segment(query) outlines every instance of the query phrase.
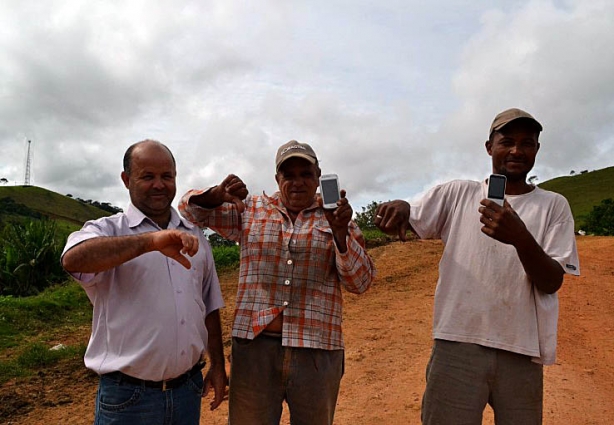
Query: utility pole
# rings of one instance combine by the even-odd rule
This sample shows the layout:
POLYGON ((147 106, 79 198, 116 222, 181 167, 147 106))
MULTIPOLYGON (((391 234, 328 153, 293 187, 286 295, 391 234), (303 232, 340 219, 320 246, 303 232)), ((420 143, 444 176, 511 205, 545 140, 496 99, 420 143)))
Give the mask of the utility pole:
POLYGON ((31 140, 28 140, 26 160, 25 173, 24 183, 25 187, 30 185, 31 165, 31 140))

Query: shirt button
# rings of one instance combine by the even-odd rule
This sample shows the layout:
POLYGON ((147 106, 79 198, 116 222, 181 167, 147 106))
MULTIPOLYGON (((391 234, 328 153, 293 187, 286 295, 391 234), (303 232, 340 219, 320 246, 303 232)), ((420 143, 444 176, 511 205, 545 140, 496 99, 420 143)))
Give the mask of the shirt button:
POLYGON ((184 323, 185 325, 185 319, 181 319, 180 323, 183 325, 184 323))
POLYGON ((293 261, 292 260, 288 260, 287 263, 288 265, 292 265, 293 263, 293 261))
POLYGON ((183 349, 181 352, 181 355, 185 355, 185 351, 183 349))
POLYGON ((283 304, 284 306, 288 306, 289 304, 289 302, 288 301, 284 301, 283 304))
POLYGON ((290 280, 285 280, 284 283, 286 286, 290 285, 290 280))

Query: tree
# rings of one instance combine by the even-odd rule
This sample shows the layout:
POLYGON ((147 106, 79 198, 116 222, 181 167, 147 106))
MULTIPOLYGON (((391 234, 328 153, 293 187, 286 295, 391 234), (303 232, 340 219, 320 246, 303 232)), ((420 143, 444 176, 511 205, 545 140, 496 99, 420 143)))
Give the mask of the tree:
POLYGON ((362 212, 357 212, 355 220, 354 220, 361 230, 370 229, 375 229, 376 227, 374 222, 376 213, 379 203, 373 200, 367 207, 362 207, 362 212))
POLYGON ((531 184, 532 184, 539 179, 538 178, 538 177, 534 175, 528 178, 528 182, 531 184))
POLYGON ((590 213, 587 216, 585 222, 585 230, 589 233, 602 236, 614 236, 614 202, 613 198, 603 199, 600 205, 594 206, 590 213))
POLYGON ((8 183, 8 179, 4 178, 0 178, 0 183, 1 183, 5 185, 8 183))
POLYGON ((211 246, 213 247, 226 246, 235 246, 236 244, 235 242, 224 238, 220 235, 217 233, 213 233, 207 236, 207 237, 211 246))

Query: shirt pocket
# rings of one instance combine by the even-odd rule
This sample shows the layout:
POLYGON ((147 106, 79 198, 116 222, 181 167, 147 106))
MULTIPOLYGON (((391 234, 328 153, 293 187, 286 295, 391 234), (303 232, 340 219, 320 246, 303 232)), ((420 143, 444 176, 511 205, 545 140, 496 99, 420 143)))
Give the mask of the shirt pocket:
POLYGON ((335 254, 334 238, 332 229, 320 226, 314 226, 309 242, 307 245, 307 252, 310 265, 317 268, 322 272, 325 270, 326 275, 331 272, 331 268, 334 268, 335 254))

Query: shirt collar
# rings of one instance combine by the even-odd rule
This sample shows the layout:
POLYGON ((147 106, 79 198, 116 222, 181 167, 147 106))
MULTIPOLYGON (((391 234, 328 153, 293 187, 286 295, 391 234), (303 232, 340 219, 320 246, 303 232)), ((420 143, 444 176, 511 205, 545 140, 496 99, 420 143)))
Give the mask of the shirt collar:
MULTIPOLYGON (((136 207, 131 203, 130 203, 127 210, 125 214, 128 220, 129 228, 134 228, 140 226, 145 220, 153 224, 157 227, 159 227, 154 221, 149 218, 144 214, 136 207)), ((168 229, 174 229, 182 226, 190 230, 196 227, 191 223, 179 215, 177 211, 171 206, 171 215, 169 224, 168 229)))

